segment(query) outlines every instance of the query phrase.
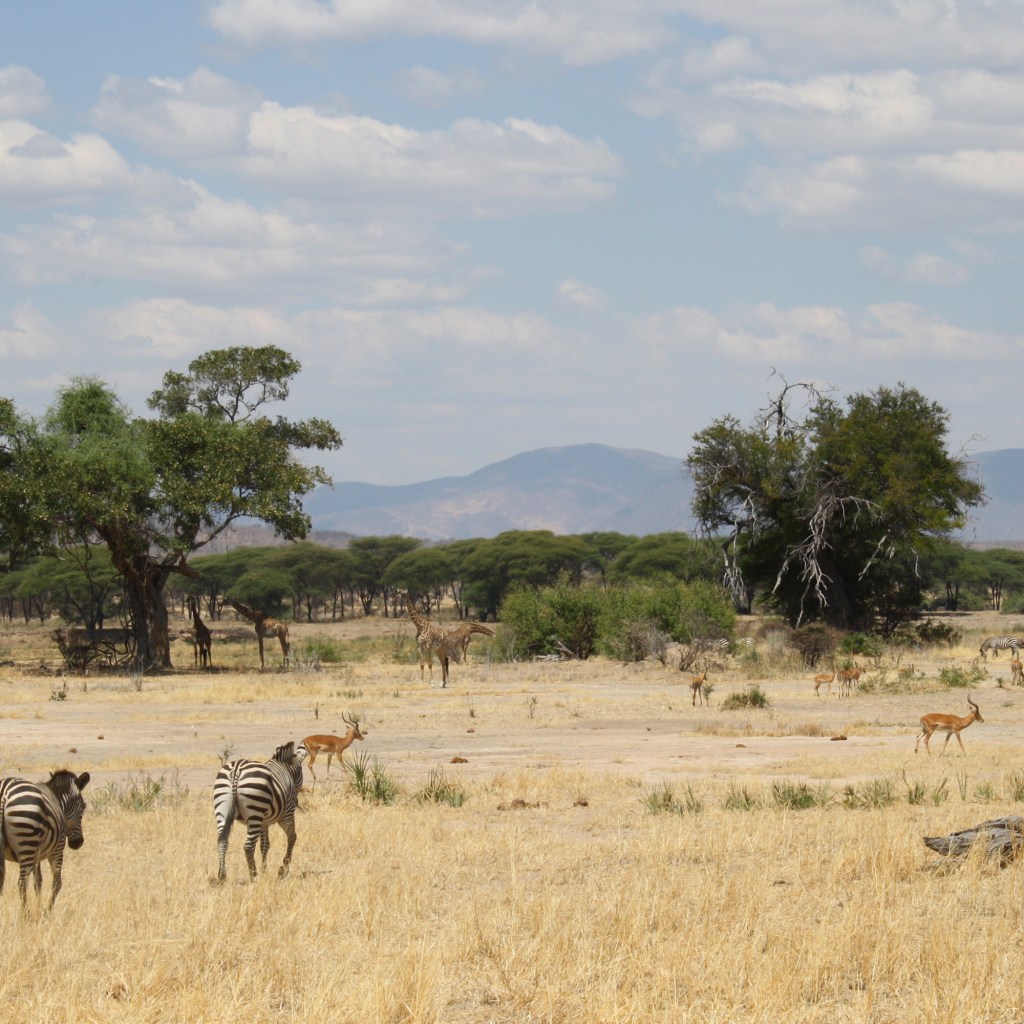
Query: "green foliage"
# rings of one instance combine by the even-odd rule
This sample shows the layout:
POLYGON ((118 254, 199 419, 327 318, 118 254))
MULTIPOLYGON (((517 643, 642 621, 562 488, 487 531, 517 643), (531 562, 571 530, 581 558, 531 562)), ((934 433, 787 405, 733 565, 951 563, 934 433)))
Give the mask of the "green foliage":
POLYGON ((539 588, 554 585, 561 574, 565 574, 571 584, 580 584, 585 568, 592 556, 592 551, 579 536, 558 536, 547 530, 536 531, 507 531, 492 539, 478 541, 462 561, 461 576, 464 587, 464 603, 477 609, 483 619, 497 615, 498 608, 513 589, 527 587, 539 588))
POLYGON ((953 688, 973 688, 986 678, 986 671, 978 666, 965 667, 961 666, 952 666, 939 669, 939 682, 943 685, 953 688))
POLYGON ((880 637, 852 631, 841 638, 838 648, 842 654, 855 656, 876 657, 881 653, 882 640, 880 637))
POLYGON ((364 751, 345 760, 343 767, 349 778, 348 784, 351 791, 364 801, 385 805, 394 805, 399 793, 398 781, 387 771, 387 766, 364 751))
POLYGON ((425 803, 444 804, 455 808, 463 806, 470 796, 459 780, 449 778, 442 768, 438 767, 430 771, 427 784, 415 795, 416 802, 425 803))
POLYGON ((361 537, 353 539, 349 544, 348 551, 352 561, 352 579, 363 607, 364 615, 372 614, 374 599, 383 593, 387 598, 385 578, 392 564, 402 556, 419 548, 422 542, 417 539, 398 535, 361 537))
POLYGON ((174 805, 186 799, 189 794, 188 786, 181 786, 177 771, 155 778, 147 772, 129 773, 124 782, 109 781, 90 798, 89 807, 93 813, 107 813, 114 811, 144 812, 166 804, 174 805))
POLYGON ((848 784, 844 787, 842 801, 843 806, 849 809, 880 809, 891 806, 896 800, 895 788, 891 779, 883 778, 868 781, 859 785, 848 784))
POLYGON ((761 802, 759 798, 748 790, 746 786, 739 786, 731 784, 723 801, 724 810, 751 811, 758 809, 761 802))
POLYGON ((1024 802, 1024 773, 1020 772, 1013 772, 1009 777, 1008 781, 1009 795, 1009 799, 1014 802, 1024 802))
POLYGON ((693 511, 707 532, 734 531, 737 523, 747 524, 739 564, 746 579, 771 592, 770 600, 794 624, 811 617, 845 629, 876 625, 886 636, 916 611, 922 599, 922 578, 916 574, 919 552, 931 538, 963 525, 965 510, 981 501, 982 487, 968 476, 962 461, 950 457, 944 445, 949 414, 913 389, 901 386, 850 396, 844 410, 836 401, 811 394, 811 408, 802 420, 790 418, 788 389, 779 396, 770 418, 747 430, 731 417, 719 420, 695 436, 695 445, 687 461, 696 483, 693 511))
POLYGON ((917 639, 923 644, 932 644, 937 645, 941 644, 951 647, 958 646, 962 639, 962 633, 949 624, 927 620, 915 625, 914 630, 917 639))
POLYGON ((316 660, 322 662, 332 663, 341 661, 341 652, 338 642, 330 638, 322 636, 315 636, 304 640, 294 646, 298 656, 309 661, 316 660))
POLYGON ((456 578, 455 564, 451 554, 445 545, 437 545, 408 551, 398 556, 385 570, 382 580, 384 585, 394 589, 407 589, 414 600, 424 603, 424 612, 429 615, 432 606, 439 606, 456 578))
POLYGON ((291 590, 292 582, 288 574, 265 564, 256 564, 246 572, 230 587, 225 596, 228 600, 235 600, 275 617, 281 618, 283 602, 291 590))
POLYGON ((773 804, 778 807, 793 810, 805 809, 817 806, 826 806, 832 802, 832 794, 830 784, 825 782, 816 788, 812 788, 807 783, 784 780, 772 784, 771 792, 773 804))
POLYGON ((770 706, 771 700, 761 689, 759 685, 755 684, 742 691, 734 691, 723 701, 721 706, 723 710, 736 710, 748 708, 765 708, 770 706))
POLYGON ((608 571, 608 579, 612 582, 669 577, 674 580, 716 582, 721 574, 721 557, 716 547, 705 541, 692 539, 688 534, 679 532, 646 535, 636 539, 622 550, 608 571))
POLYGON ((520 660, 541 654, 568 654, 579 659, 589 658, 595 652, 599 634, 599 623, 604 596, 597 588, 574 586, 567 575, 562 575, 555 586, 534 590, 523 587, 515 590, 505 599, 500 611, 502 630, 501 648, 507 660, 520 660))
POLYGON ((646 792, 641 801, 648 813, 655 815, 663 813, 673 813, 679 815, 689 814, 698 815, 703 813, 704 807, 703 801, 694 793, 692 786, 688 784, 685 791, 682 795, 682 799, 677 798, 673 783, 665 782, 646 792))

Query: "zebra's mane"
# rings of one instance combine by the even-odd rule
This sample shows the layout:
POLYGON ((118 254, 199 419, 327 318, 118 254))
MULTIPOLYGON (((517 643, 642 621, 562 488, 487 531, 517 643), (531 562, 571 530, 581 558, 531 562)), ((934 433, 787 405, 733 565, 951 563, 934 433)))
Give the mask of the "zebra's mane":
POLYGON ((77 790, 79 777, 73 772, 67 769, 60 769, 51 773, 51 777, 46 783, 56 795, 71 794, 73 786, 77 790))
POLYGON ((290 741, 276 749, 272 759, 284 763, 291 761, 295 757, 294 742, 290 741))

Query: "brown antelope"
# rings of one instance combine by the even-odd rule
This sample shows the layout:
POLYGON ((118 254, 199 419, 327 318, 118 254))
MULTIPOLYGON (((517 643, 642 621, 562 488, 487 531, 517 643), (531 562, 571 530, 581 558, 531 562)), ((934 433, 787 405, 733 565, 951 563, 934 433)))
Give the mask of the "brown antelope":
POLYGON ((821 674, 814 677, 814 687, 815 697, 819 696, 819 689, 822 684, 828 684, 827 695, 831 695, 831 687, 832 683, 835 679, 836 674, 834 670, 830 675, 821 674))
POLYGON ((914 746, 916 755, 921 739, 924 738, 927 752, 930 756, 929 742, 932 734, 936 731, 946 731, 946 737, 941 753, 944 752, 951 736, 955 734, 964 756, 966 755, 960 735, 961 731, 976 721, 985 722, 977 705, 968 696, 967 700, 972 709, 969 715, 962 717, 952 715, 933 713, 924 715, 920 720, 922 727, 922 732, 914 746))
POLYGON ((332 735, 311 735, 302 740, 299 749, 305 749, 309 754, 310 759, 308 765, 315 781, 317 777, 313 769, 313 764, 319 752, 324 752, 327 756, 327 770, 328 776, 332 756, 337 756, 340 764, 343 768, 343 752, 356 740, 364 740, 367 735, 359 730, 359 718, 356 714, 350 718, 343 715, 343 721, 351 727, 343 738, 332 735))
POLYGON ((855 663, 853 669, 842 670, 838 670, 837 674, 839 681, 839 690, 841 698, 844 695, 848 696, 852 694, 853 684, 858 681, 864 669, 855 663))
POLYGON ((706 680, 707 672, 706 670, 698 676, 690 678, 690 685, 692 697, 692 706, 695 706, 697 701, 702 695, 702 688, 706 680))
POLYGON ((1016 685, 1024 685, 1024 667, 1020 660, 1014 660, 1010 662, 1011 676, 1011 682, 1016 685))

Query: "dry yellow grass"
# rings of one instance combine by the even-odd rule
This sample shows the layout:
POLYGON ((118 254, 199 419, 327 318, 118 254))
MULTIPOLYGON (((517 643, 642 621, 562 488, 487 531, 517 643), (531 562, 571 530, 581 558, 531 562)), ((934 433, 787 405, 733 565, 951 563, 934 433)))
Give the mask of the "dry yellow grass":
MULTIPOLYGON (((760 679, 774 704, 768 710, 723 712, 718 703, 748 677, 739 661, 713 676, 715 705, 692 709, 684 675, 657 665, 458 665, 451 690, 422 686, 417 665, 372 660, 315 674, 251 672, 255 642, 230 653, 242 671, 147 678, 138 694, 120 677, 70 678, 66 701, 50 701, 52 680, 8 668, 0 678, 2 768, 34 774, 60 762, 96 772, 82 850, 66 856, 64 889, 52 914, 22 913, 11 878, 0 902, 0 1021, 219 1024, 333 1020, 355 1024, 596 1022, 1010 1022, 1022 1018, 1024 865, 1000 870, 975 861, 947 874, 922 870, 934 857, 920 840, 1022 809, 1013 801, 1024 733, 1024 692, 994 687, 1009 662, 996 663, 976 694, 987 719, 963 734, 968 757, 913 757, 913 734, 924 711, 962 709, 965 691, 939 689, 933 680, 942 664, 968 664, 978 649, 965 639, 963 649, 914 655, 922 684, 816 701, 809 672, 779 667, 760 679), (238 756, 268 756, 276 741, 329 729, 351 710, 362 711, 370 733, 361 751, 384 758, 405 789, 395 807, 364 805, 336 777, 303 795, 292 875, 277 881, 284 835, 275 827, 267 877, 248 883, 237 824, 230 844, 228 884, 215 886, 216 848, 210 793, 218 750, 234 744, 238 756), (148 811, 128 811, 100 796, 105 784, 124 785, 125 772, 167 778, 171 800, 148 811), (785 780, 831 786, 831 804, 795 812, 771 805, 771 783, 785 780), (470 794, 460 808, 418 804, 412 796, 439 762, 470 794), (648 813, 644 796, 667 780, 704 802, 703 814, 648 813), (878 810, 842 807, 842 789, 891 781, 896 803, 878 810), (908 805, 902 775, 931 794, 946 780, 946 802, 908 805), (750 812, 726 811, 721 803, 734 787, 745 787, 762 806, 750 812), (498 812, 515 798, 542 806, 498 812), (469 757, 466 765, 449 765, 450 749, 469 757), (174 800, 174 784, 192 792, 174 800)), ((18 648, 40 655, 42 632, 15 630, 18 648)), ((1008 632, 983 625, 968 634, 1008 632)))

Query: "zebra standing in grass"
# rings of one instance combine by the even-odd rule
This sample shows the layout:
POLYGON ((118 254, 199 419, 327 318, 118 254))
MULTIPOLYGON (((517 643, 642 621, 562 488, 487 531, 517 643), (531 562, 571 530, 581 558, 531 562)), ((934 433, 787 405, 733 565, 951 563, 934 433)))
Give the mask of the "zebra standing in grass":
POLYGON ((998 652, 1002 650, 1012 649, 1014 654, 1014 658, 1019 660, 1019 649, 1022 645, 1021 641, 1017 638, 1012 636, 1005 636, 1001 637, 991 637, 983 641, 978 652, 983 659, 986 655, 986 651, 991 650, 994 656, 998 656, 998 652))
POLYGON ((246 823, 247 835, 244 848, 251 879, 257 876, 254 851, 259 840, 264 871, 270 844, 269 827, 276 822, 283 828, 288 840, 287 850, 278 877, 286 876, 296 839, 294 817, 298 793, 303 787, 302 759, 306 750, 295 751, 294 743, 290 742, 277 748, 272 758, 266 762, 241 759, 225 764, 217 775, 214 786, 214 808, 217 825, 220 881, 226 878, 226 855, 231 826, 236 819, 246 823))
POLYGON ((23 905, 27 905, 27 884, 29 875, 34 875, 34 887, 38 895, 42 887, 41 863, 45 859, 49 861, 52 877, 51 908, 62 886, 62 870, 65 842, 75 851, 85 843, 81 825, 85 806, 82 791, 90 780, 89 772, 78 776, 66 769, 51 773, 50 779, 41 784, 18 778, 0 779, 0 832, 2 836, 2 855, 0 859, 0 892, 3 887, 5 876, 5 860, 19 863, 19 889, 23 905))

